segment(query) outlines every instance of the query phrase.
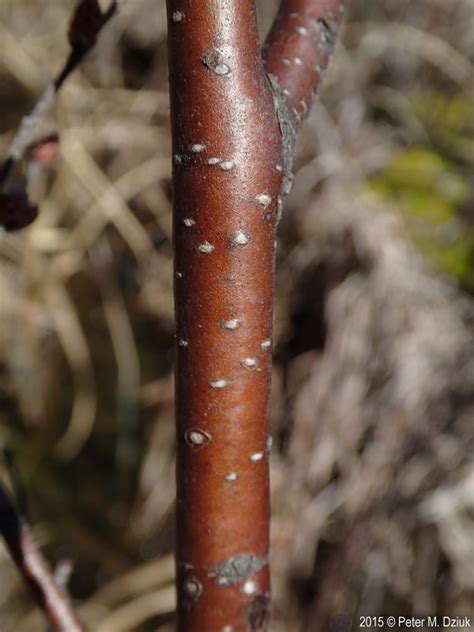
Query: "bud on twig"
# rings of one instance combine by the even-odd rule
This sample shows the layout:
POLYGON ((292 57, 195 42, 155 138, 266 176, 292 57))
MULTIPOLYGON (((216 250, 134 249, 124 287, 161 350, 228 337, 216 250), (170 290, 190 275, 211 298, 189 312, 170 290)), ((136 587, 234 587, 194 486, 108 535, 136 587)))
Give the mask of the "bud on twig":
POLYGON ((28 156, 31 161, 43 166, 51 164, 58 156, 60 147, 59 136, 57 133, 51 133, 29 146, 28 151, 28 156))
POLYGON ((11 188, 8 193, 0 193, 0 224, 7 231, 14 231, 25 227, 32 223, 36 218, 38 214, 38 207, 29 201, 25 188, 23 186, 11 188))
POLYGON ((98 34, 103 26, 104 20, 104 16, 99 5, 98 0, 82 0, 77 7, 71 22, 68 34, 68 40, 73 50, 77 53, 82 55, 89 51, 96 43, 98 34))

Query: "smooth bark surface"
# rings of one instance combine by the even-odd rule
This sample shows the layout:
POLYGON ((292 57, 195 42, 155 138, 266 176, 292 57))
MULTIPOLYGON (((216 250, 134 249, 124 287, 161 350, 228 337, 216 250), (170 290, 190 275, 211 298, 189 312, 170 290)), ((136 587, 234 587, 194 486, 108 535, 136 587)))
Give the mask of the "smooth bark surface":
POLYGON ((222 630, 228 624, 234 630, 263 629, 269 613, 268 540, 269 501, 268 490, 269 405, 276 204, 282 176, 280 136, 271 92, 260 57, 253 0, 238 3, 213 0, 200 3, 182 0, 169 2, 173 137, 174 141, 175 278, 178 348, 177 391, 178 462, 178 540, 179 630, 222 630))
MULTIPOLYGON (((268 457, 271 444, 269 421, 274 270, 276 230, 284 199, 290 188, 294 139, 301 116, 292 115, 288 109, 301 107, 288 98, 279 82, 286 80, 285 63, 273 63, 268 56, 266 74, 258 40, 254 0, 168 0, 171 109, 173 152, 175 287, 178 355, 176 377, 177 424, 177 548, 178 630, 185 632, 237 632, 266 630, 270 614, 269 556, 269 500, 268 457)), ((313 73, 308 79, 297 61, 296 100, 309 99, 321 76, 313 73)), ((287 54, 288 19, 284 17, 271 33, 269 52, 274 46, 277 55, 287 54)), ((322 59, 312 59, 301 43, 300 54, 312 63, 322 59)), ((319 36, 323 30, 314 26, 314 35, 319 36)), ((290 1, 281 10, 292 9, 290 1)), ((313 47, 320 45, 316 36, 313 47)))
POLYGON ((283 94, 293 122, 298 127, 307 114, 323 78, 334 48, 344 9, 343 2, 339 0, 283 0, 279 12, 267 39, 263 53, 267 72, 275 77, 283 94))

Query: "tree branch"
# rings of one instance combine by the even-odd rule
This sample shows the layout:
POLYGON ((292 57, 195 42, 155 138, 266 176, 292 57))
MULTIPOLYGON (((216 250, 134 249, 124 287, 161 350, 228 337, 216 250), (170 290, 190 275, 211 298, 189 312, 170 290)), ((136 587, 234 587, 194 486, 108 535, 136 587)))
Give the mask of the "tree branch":
POLYGON ((320 85, 334 48, 337 36, 342 20, 344 7, 343 0, 283 0, 270 32, 263 50, 266 71, 274 77, 284 96, 295 131, 297 131, 310 109, 315 95, 320 85))
POLYGON ((168 0, 170 71, 174 169, 175 296, 177 319, 178 355, 176 379, 178 452, 177 497, 178 629, 182 632, 264 630, 269 616, 269 536, 268 457, 274 251, 277 200, 283 175, 281 140, 271 88, 264 71, 258 41, 254 0, 207 0, 168 0))
POLYGON ((331 52, 342 15, 342 1, 286 0, 282 5, 265 50, 265 68, 258 43, 254 0, 206 0, 168 0, 171 110, 173 149, 175 288, 178 352, 176 375, 177 471, 177 554, 178 632, 225 631, 254 632, 267 630, 270 606, 268 559, 269 536, 268 455, 271 444, 269 425, 275 237, 279 217, 292 180, 292 165, 296 133, 318 87, 331 52))
POLYGON ((38 603, 46 615, 53 630, 60 632, 81 632, 83 629, 76 616, 71 605, 67 594, 54 580, 52 571, 35 544, 30 530, 25 521, 18 513, 4 488, 0 484, 0 532, 4 539, 7 548, 12 558, 16 564, 25 583, 29 587, 38 603))
POLYGON ((4 185, 16 163, 22 158, 26 149, 30 143, 35 132, 46 116, 53 104, 56 95, 72 72, 77 68, 91 49, 95 46, 98 35, 102 29, 119 10, 122 3, 118 0, 112 0, 108 10, 102 13, 98 4, 97 0, 80 0, 77 4, 70 26, 68 35, 71 51, 59 74, 47 87, 29 115, 23 118, 9 149, 7 157, 0 166, 0 188, 4 185))

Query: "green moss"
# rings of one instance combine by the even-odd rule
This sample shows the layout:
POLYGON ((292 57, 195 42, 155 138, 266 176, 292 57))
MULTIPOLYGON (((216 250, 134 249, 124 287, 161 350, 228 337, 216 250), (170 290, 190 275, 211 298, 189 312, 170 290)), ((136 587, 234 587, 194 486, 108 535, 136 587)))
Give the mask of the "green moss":
POLYGON ((472 101, 462 94, 456 95, 448 95, 435 92, 428 92, 411 99, 412 112, 422 124, 425 132, 431 143, 441 155, 471 166, 474 161, 474 110, 472 106, 472 101))
POLYGON ((470 195, 470 187, 460 168, 432 149, 419 147, 403 150, 394 155, 391 161, 381 173, 370 181, 370 189, 386 201, 397 206, 400 210, 405 222, 408 234, 423 255, 434 265, 457 280, 465 289, 474 290, 474 234, 464 224, 458 213, 459 207, 467 201, 470 195))

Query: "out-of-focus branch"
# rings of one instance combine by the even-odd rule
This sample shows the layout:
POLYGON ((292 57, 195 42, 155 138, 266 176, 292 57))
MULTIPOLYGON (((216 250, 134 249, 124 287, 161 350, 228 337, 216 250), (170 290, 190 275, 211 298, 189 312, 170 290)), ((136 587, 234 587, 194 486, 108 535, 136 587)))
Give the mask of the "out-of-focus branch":
POLYGON ((31 532, 24 518, 20 516, 9 496, 0 483, 0 532, 5 542, 6 547, 17 566, 26 585, 30 588, 38 603, 44 612, 53 630, 60 632, 81 632, 83 628, 75 615, 67 594, 64 589, 55 582, 52 571, 34 542, 31 532))
POLYGON ((335 45, 338 31, 340 27, 344 10, 343 0, 283 0, 268 37, 263 52, 266 70, 278 86, 286 103, 291 121, 296 132, 309 111, 315 95, 319 87, 335 45))
POLYGON ((55 96, 71 73, 80 65, 86 55, 94 46, 101 30, 118 11, 123 3, 119 0, 113 0, 106 11, 102 12, 97 0, 81 0, 77 5, 70 24, 68 38, 71 48, 69 56, 58 75, 47 87, 29 115, 24 117, 21 122, 18 131, 13 140, 6 158, 0 168, 0 187, 2 187, 8 178, 14 166, 23 156, 26 149, 30 143, 35 131, 44 119, 54 102, 55 96))

